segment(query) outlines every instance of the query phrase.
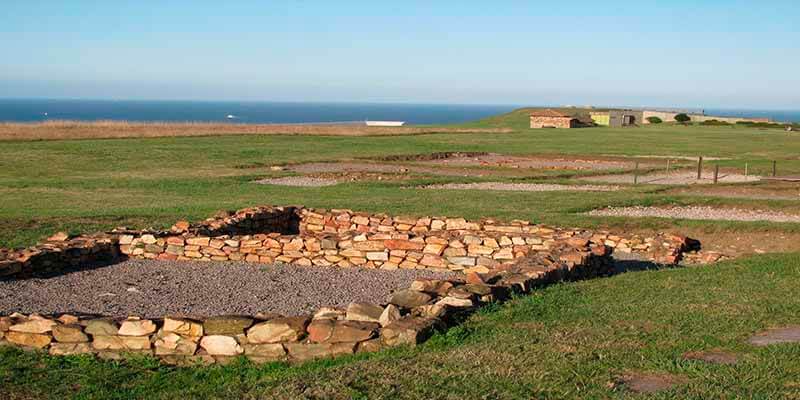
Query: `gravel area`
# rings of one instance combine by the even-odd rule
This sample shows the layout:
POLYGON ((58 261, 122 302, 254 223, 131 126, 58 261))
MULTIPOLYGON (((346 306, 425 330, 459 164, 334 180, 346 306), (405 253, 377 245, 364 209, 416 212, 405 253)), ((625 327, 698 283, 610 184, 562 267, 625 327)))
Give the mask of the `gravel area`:
POLYGON ((63 312, 120 316, 135 315, 150 318, 156 318, 168 315, 202 317, 216 315, 234 314, 279 313, 285 315, 295 315, 312 312, 322 306, 344 307, 351 302, 383 302, 392 291, 407 287, 417 277, 441 278, 452 277, 455 273, 420 270, 374 270, 254 264, 241 262, 206 262, 130 260, 112 266, 76 271, 53 277, 0 281, 0 314, 9 314, 13 312, 50 314, 63 312))
POLYGON ((700 220, 754 221, 787 222, 800 223, 800 216, 765 210, 751 210, 731 208, 717 208, 702 206, 653 207, 635 206, 637 207, 608 208, 590 211, 587 215, 598 216, 644 217, 670 218, 700 220))
POLYGON ((423 186, 422 189, 446 189, 469 190, 491 190, 514 191, 541 192, 554 191, 615 191, 621 189, 617 186, 591 185, 574 185, 552 184, 511 183, 493 182, 483 182, 479 183, 455 184, 456 183, 448 184, 423 186))
POLYGON ((256 181, 253 183, 269 185, 291 186, 298 187, 322 187, 335 185, 339 182, 333 179, 328 179, 311 177, 301 176, 288 176, 290 177, 272 178, 264 179, 256 181))
POLYGON ((486 166, 516 168, 533 169, 576 170, 603 170, 632 168, 635 162, 608 160, 586 159, 570 159, 526 157, 508 156, 496 154, 488 154, 479 156, 465 157, 453 157, 444 159, 427 161, 423 163, 429 165, 452 166, 486 166))
MULTIPOLYGON (((696 172, 676 172, 672 173, 660 173, 644 175, 638 176, 638 184, 677 185, 713 184, 713 171, 704 171, 702 178, 698 181, 696 172)), ((613 183, 619 183, 634 184, 634 174, 620 174, 618 175, 608 175, 585 177, 579 179, 592 182, 613 183)), ((760 176, 737 174, 725 174, 721 173, 718 177, 718 182, 723 183, 738 183, 753 182, 761 180, 760 176)))

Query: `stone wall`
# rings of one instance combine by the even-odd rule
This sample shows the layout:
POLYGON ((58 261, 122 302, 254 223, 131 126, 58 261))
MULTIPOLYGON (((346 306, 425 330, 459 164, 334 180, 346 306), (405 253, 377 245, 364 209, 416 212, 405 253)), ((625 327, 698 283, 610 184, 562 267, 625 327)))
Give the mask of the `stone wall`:
POLYGON ((312 315, 294 316, 268 315, 244 316, 214 316, 202 319, 168 317, 158 320, 67 315, 49 316, 14 314, 0 318, 0 344, 47 351, 52 355, 93 354, 103 358, 120 359, 131 353, 153 355, 166 363, 178 365, 224 363, 243 355, 255 362, 282 361, 301 361, 313 358, 337 356, 378 350, 390 346, 419 344, 437 330, 458 323, 464 315, 484 304, 505 301, 513 293, 526 293, 536 286, 562 280, 586 278, 610 273, 611 265, 606 246, 590 249, 584 241, 559 242, 550 253, 532 256, 525 262, 486 274, 468 273, 462 279, 444 280, 416 280, 407 288, 395 292, 385 304, 352 303, 345 309, 321 308, 312 315))
POLYGON ((611 233, 549 227, 516 220, 507 223, 491 219, 470 222, 462 218, 389 216, 340 210, 322 210, 299 207, 256 207, 220 214, 194 225, 182 220, 166 231, 137 231, 121 228, 106 233, 69 238, 67 234, 56 234, 43 243, 28 249, 0 250, 0 275, 19 280, 31 275, 57 273, 66 268, 108 264, 125 257, 179 260, 242 260, 267 263, 282 262, 304 265, 393 269, 398 268, 429 268, 462 271, 460 278, 449 280, 417 280, 408 288, 400 288, 383 304, 351 303, 345 310, 325 308, 306 316, 257 315, 251 316, 211 316, 197 320, 168 316, 158 321, 134 317, 61 315, 49 316, 16 314, 0 317, 0 344, 45 350, 54 355, 91 353, 106 358, 121 358, 127 353, 145 353, 173 364, 226 362, 242 354, 256 362, 283 360, 299 360, 377 350, 387 346, 421 343, 436 330, 457 323, 461 314, 468 313, 484 304, 506 300, 511 293, 525 293, 537 286, 559 281, 607 275, 613 272, 612 251, 636 253, 660 263, 673 263, 698 243, 684 237, 663 235, 648 238, 616 236, 611 233))
POLYGON ((573 118, 569 117, 557 117, 535 116, 532 115, 530 118, 530 128, 536 129, 549 127, 550 128, 575 128, 577 124, 577 120, 573 118))

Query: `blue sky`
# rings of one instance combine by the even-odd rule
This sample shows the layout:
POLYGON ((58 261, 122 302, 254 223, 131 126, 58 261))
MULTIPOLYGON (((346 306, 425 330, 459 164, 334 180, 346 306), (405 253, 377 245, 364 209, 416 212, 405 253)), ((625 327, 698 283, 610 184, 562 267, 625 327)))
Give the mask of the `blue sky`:
POLYGON ((442 1, 229 1, 45 1, 4 1, 0 22, 0 97, 325 101, 452 102, 456 103, 641 105, 695 107, 800 108, 800 27, 800 5, 796 1, 682 1, 442 1))

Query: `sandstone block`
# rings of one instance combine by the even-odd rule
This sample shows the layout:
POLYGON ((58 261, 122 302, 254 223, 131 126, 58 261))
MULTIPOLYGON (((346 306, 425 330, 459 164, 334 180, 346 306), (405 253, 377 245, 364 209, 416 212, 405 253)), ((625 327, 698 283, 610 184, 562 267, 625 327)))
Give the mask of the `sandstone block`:
POLYGON ((415 345, 422 342, 434 333, 436 321, 433 319, 418 317, 405 317, 390 324, 382 329, 381 334, 381 339, 383 343, 390 346, 401 345, 415 345))
POLYGON ((305 329, 308 322, 308 317, 280 317, 264 322, 255 325, 248 329, 247 334, 248 342, 257 344, 262 343, 268 343, 291 342, 299 341, 305 334, 305 329))
POLYGON ((204 331, 202 323, 186 319, 168 317, 164 319, 163 331, 169 333, 173 333, 184 336, 197 337, 203 336, 204 331))
POLYGON ((241 345, 236 340, 236 339, 230 336, 216 335, 209 335, 203 337, 200 342, 200 347, 210 355, 215 356, 235 356, 243 353, 244 351, 241 345))
POLYGON ((74 355, 81 354, 85 354, 92 353, 94 350, 90 343, 52 343, 49 348, 49 354, 55 356, 74 355))
POLYGON ((89 340, 88 336, 83 331, 79 325, 75 324, 71 324, 69 325, 54 325, 52 331, 53 336, 56 341, 63 343, 79 343, 88 342, 89 340))
POLYGON ((384 309, 379 319, 379 323, 381 326, 385 326, 395 321, 400 319, 401 317, 400 309, 392 304, 388 304, 384 309))
POLYGON ((154 344, 155 348, 155 355, 193 355, 197 349, 197 343, 194 341, 183 337, 175 333, 169 332, 156 339, 154 344))
POLYGON ((390 303, 404 308, 412 308, 426 304, 433 298, 426 293, 408 289, 402 290, 396 292, 391 296, 390 303))
POLYGON ((383 308, 377 305, 368 303, 350 303, 347 308, 346 313, 346 319, 352 321, 379 322, 380 317, 383 312, 383 308))
POLYGON ((52 338, 49 334, 20 332, 16 331, 9 331, 5 333, 5 340, 11 343, 21 346, 33 348, 45 348, 52 342, 52 338))
POLYGON ((85 326, 84 331, 86 333, 94 336, 97 335, 110 336, 117 335, 119 328, 113 321, 105 319, 96 319, 94 320, 83 321, 83 325, 85 326))
POLYGON ((298 343, 287 343, 285 346, 290 357, 297 361, 303 361, 318 358, 333 357, 350 354, 354 354, 356 343, 323 343, 325 344, 315 343, 306 344, 298 343))
POLYGON ((123 321, 121 325, 117 334, 121 336, 144 336, 149 335, 155 332, 157 328, 155 324, 151 320, 133 319, 128 319, 123 321))
POLYGON ((24 322, 23 322, 9 326, 9 331, 25 333, 42 334, 47 333, 52 331, 53 326, 57 325, 57 322, 47 319, 40 319, 30 319, 24 322))
POLYGON ((113 336, 108 336, 98 335, 93 337, 92 347, 96 350, 111 350, 116 351, 139 350, 149 350, 151 347, 151 343, 148 336, 121 336, 117 335, 113 336))
POLYGON ((286 356, 286 351, 282 344, 276 343, 274 344, 247 344, 243 346, 244 350, 244 354, 251 358, 258 358, 259 362, 283 360, 286 356))

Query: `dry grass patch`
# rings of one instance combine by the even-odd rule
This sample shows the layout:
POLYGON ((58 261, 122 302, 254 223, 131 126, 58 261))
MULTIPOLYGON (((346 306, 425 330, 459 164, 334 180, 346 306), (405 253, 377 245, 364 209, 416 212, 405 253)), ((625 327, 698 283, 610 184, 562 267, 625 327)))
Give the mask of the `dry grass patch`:
POLYGON ((511 129, 497 128, 461 128, 439 127, 370 127, 359 125, 291 124, 244 124, 222 123, 184 122, 176 123, 164 122, 96 121, 87 122, 81 121, 47 121, 36 123, 0 123, 0 140, 54 140, 116 138, 176 137, 189 136, 242 135, 310 135, 333 136, 384 136, 413 135, 435 133, 509 133, 511 129))

